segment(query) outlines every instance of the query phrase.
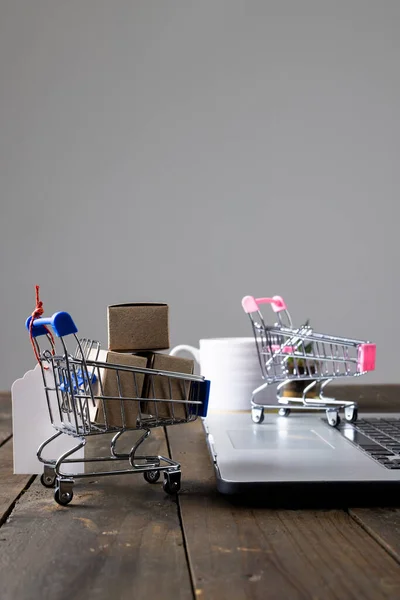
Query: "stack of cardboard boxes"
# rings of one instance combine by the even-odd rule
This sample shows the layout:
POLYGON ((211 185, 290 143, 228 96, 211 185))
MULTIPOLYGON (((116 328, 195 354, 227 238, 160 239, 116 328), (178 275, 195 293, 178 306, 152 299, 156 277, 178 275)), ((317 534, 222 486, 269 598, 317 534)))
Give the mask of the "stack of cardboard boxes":
MULTIPOLYGON (((157 351, 169 349, 169 316, 168 305, 160 303, 128 303, 108 306, 108 350, 101 360, 109 364, 190 374, 194 371, 194 360, 172 356, 157 351)), ((184 400, 188 398, 190 383, 186 381, 153 374, 110 369, 104 369, 101 378, 101 388, 100 395, 108 397, 143 398, 142 402, 128 400, 122 402, 110 399, 99 404, 96 421, 100 423, 107 422, 108 427, 120 427, 135 428, 139 414, 168 419, 174 418, 187 419, 187 405, 179 402, 173 404, 167 400, 184 400), (166 400, 157 402, 153 399, 166 400)))

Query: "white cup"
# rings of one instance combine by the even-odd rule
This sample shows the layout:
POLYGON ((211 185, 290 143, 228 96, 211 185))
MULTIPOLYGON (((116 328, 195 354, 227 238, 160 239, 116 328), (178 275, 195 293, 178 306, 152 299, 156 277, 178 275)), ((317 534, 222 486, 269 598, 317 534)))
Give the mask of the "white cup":
MULTIPOLYGON (((251 398, 253 390, 263 383, 259 361, 254 338, 226 338, 204 339, 200 340, 200 349, 187 345, 179 345, 172 349, 170 355, 176 355, 182 352, 187 352, 193 355, 200 366, 201 375, 211 381, 209 403, 209 412, 242 411, 251 409, 251 398)), ((271 390, 267 389, 265 396, 265 402, 273 402, 276 394, 275 385, 271 390)))

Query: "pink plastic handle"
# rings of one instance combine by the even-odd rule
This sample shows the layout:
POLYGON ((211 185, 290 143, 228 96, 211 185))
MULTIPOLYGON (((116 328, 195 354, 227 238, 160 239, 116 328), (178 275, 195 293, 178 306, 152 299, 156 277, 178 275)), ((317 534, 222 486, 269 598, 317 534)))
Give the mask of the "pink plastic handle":
POLYGON ((255 312, 259 310, 259 305, 264 304, 271 304, 272 309, 275 313, 288 309, 283 299, 279 296, 275 296, 271 298, 255 298, 251 296, 245 296, 242 300, 242 307, 246 313, 251 313, 255 312))
POLYGON ((256 303, 259 305, 260 304, 271 304, 271 306, 274 312, 280 312, 284 310, 287 310, 287 306, 281 296, 275 296, 271 298, 260 298, 256 299, 256 303))
POLYGON ((376 344, 364 343, 366 344, 361 344, 358 348, 358 360, 357 369, 359 373, 363 373, 375 370, 376 358, 376 344))
POLYGON ((245 296, 242 300, 242 306, 244 310, 247 314, 252 313, 258 311, 258 306, 254 297, 250 296, 245 296))

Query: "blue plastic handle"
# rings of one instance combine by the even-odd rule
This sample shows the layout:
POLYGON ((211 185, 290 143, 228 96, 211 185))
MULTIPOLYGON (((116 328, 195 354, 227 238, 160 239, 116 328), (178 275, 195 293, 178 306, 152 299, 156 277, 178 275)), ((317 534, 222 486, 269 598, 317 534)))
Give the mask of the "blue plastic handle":
POLYGON ((205 380, 202 384, 201 397, 202 398, 200 398, 202 402, 201 409, 198 414, 198 416, 205 418, 207 416, 208 410, 209 399, 210 387, 211 384, 209 380, 205 380))
POLYGON ((197 400, 201 402, 200 406, 194 404, 189 407, 191 414, 195 414, 199 417, 205 418, 207 416, 209 399, 210 385, 210 380, 205 380, 201 382, 192 382, 191 387, 189 402, 190 404, 190 400, 197 400))
MULTIPOLYGON (((45 326, 50 326, 57 337, 61 337, 79 332, 69 313, 68 312, 56 312, 52 317, 46 318, 42 317, 34 320, 32 330, 32 336, 35 338, 42 335, 46 335, 47 333, 45 326)), ((26 327, 29 332, 31 319, 33 318, 30 315, 26 321, 26 327)))

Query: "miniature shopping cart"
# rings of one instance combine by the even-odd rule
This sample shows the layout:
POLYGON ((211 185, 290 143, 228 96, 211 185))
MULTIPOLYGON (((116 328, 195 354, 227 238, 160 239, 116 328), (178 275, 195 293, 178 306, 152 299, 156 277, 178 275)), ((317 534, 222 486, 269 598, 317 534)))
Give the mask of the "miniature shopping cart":
POLYGON ((164 471, 164 491, 170 495, 179 491, 181 478, 180 463, 163 456, 145 456, 137 454, 139 447, 150 434, 152 428, 189 422, 206 416, 210 383, 200 376, 113 364, 99 360, 101 350, 99 342, 78 339, 76 327, 69 313, 57 312, 50 318, 38 318, 31 323, 32 316, 25 322, 39 357, 50 418, 56 433, 42 443, 37 452, 38 459, 45 465, 41 481, 45 487, 55 487, 54 498, 60 505, 67 505, 72 501, 74 480, 83 477, 137 473, 142 473, 146 482, 155 483, 164 471), (110 455, 91 458, 69 458, 76 452, 85 446, 87 437, 101 434, 113 434, 110 443, 110 455), (127 469, 118 468, 106 471, 68 474, 62 471, 62 466, 71 463, 105 462, 128 461, 127 469), (62 434, 76 438, 76 445, 56 459, 42 459, 43 450, 62 434), (118 441, 125 432, 134 429, 141 430, 142 434, 128 453, 118 452, 116 448, 118 441), (39 336, 47 336, 52 343, 52 349, 41 350, 38 341, 39 336), (153 397, 152 390, 160 389, 154 385, 162 379, 162 398, 153 397), (110 406, 118 415, 117 423, 109 423, 110 406), (67 339, 73 340, 76 347, 74 353, 70 354, 67 347, 67 339), (56 336, 57 343, 50 335, 51 330, 56 336), (136 416, 132 424, 132 410, 136 416), (106 395, 110 390, 114 390, 113 395, 106 395), (143 398, 144 384, 147 391, 143 398))
POLYGON ((280 296, 256 299, 251 296, 245 296, 242 301, 243 308, 250 318, 255 339, 262 376, 265 382, 253 391, 251 402, 253 423, 262 423, 264 419, 264 408, 276 408, 276 404, 261 404, 255 401, 256 396, 269 386, 277 384, 277 398, 280 416, 289 416, 291 408, 307 410, 325 410, 328 423, 332 426, 337 426, 340 421, 339 410, 344 409, 345 419, 350 422, 357 421, 357 403, 325 397, 324 390, 332 380, 347 377, 357 377, 375 369, 376 345, 368 342, 316 333, 307 323, 295 330, 285 303, 280 296), (272 326, 267 324, 260 309, 262 304, 269 304, 278 318, 278 323, 272 326), (296 397, 283 396, 285 388, 294 382, 305 382, 301 396, 296 397), (318 385, 319 389, 318 397, 310 397, 309 393, 318 385))

